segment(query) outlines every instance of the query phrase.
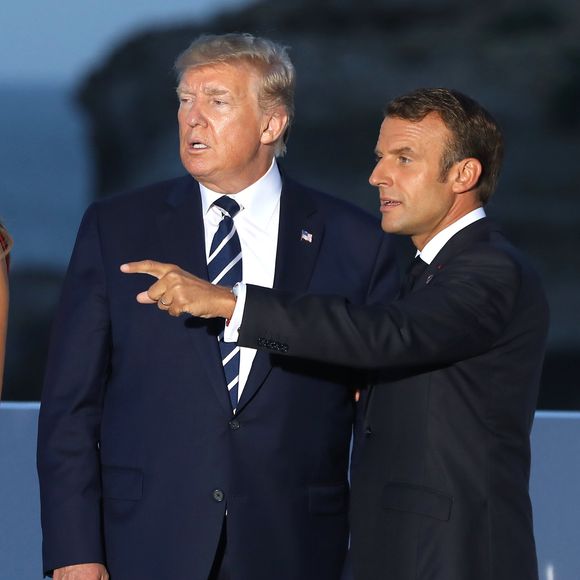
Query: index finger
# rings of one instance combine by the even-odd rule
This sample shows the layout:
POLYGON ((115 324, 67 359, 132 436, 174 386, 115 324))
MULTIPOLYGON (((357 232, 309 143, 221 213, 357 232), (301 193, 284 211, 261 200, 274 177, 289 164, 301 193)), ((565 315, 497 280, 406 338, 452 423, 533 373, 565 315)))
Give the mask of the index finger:
POLYGON ((122 264, 120 268, 122 272, 131 274, 136 273, 147 274, 155 277, 159 279, 172 269, 176 268, 173 264, 169 264, 158 262, 151 260, 145 260, 141 261, 133 262, 122 264))

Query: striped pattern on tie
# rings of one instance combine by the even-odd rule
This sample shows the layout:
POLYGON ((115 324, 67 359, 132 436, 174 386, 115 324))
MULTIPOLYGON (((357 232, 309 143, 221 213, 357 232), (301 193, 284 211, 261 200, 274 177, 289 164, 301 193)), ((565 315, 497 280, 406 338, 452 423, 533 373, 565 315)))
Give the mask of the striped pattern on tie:
MULTIPOLYGON (((242 280, 242 258, 240 241, 235 226, 233 218, 240 210, 238 203, 230 196, 224 195, 215 201, 213 205, 219 208, 223 215, 212 241, 208 263, 208 272, 211 283, 227 286, 231 286, 242 280)), ((235 412, 238 401, 238 393, 240 348, 234 343, 227 343, 223 341, 223 331, 218 338, 226 382, 233 411, 235 412)))

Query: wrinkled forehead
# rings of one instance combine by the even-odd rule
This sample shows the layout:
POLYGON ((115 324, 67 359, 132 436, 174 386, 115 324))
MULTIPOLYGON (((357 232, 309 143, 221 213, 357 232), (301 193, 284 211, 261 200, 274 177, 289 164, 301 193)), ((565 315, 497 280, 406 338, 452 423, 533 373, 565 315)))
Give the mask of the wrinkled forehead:
POLYGON ((227 94, 241 98, 251 95, 258 99, 260 92, 260 78, 254 69, 245 63, 224 63, 220 63, 191 66, 184 70, 177 88, 178 93, 221 95, 227 94))

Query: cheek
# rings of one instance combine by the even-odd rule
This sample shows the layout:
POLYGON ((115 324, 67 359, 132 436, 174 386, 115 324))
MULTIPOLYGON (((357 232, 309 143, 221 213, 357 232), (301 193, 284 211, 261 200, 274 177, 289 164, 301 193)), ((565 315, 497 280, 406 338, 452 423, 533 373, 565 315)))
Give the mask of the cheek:
POLYGON ((220 148, 230 148, 238 139, 238 127, 227 117, 215 117, 207 121, 207 126, 204 130, 206 134, 210 135, 214 142, 214 146, 220 148))
POLYGON ((237 157, 252 156, 255 154, 255 150, 259 143, 260 139, 260 135, 258 129, 252 124, 244 125, 237 123, 229 126, 227 130, 222 133, 222 141, 231 154, 237 157))
POLYGON ((244 140, 244 134, 247 133, 247 126, 239 119, 225 119, 221 122, 216 124, 216 132, 220 134, 225 141, 231 142, 244 140))
POLYGON ((188 127, 183 114, 178 113, 177 119, 178 123, 178 131, 180 139, 183 139, 187 131, 188 127))
POLYGON ((177 110, 177 118, 179 125, 181 125, 185 124, 187 118, 188 110, 186 106, 182 105, 180 105, 177 110))
POLYGON ((432 187, 426 190, 424 194, 418 203, 418 211, 423 222, 430 223, 435 221, 439 221, 449 212, 449 199, 445 194, 436 187, 432 187))

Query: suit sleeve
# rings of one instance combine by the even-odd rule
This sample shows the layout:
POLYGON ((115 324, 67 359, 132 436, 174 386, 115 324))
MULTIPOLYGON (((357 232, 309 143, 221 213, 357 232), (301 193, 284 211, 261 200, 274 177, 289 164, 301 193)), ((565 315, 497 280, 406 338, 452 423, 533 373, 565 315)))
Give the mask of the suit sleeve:
POLYGON ((104 390, 109 370, 110 336, 110 322, 96 208, 92 206, 86 213, 81 225, 65 281, 53 328, 43 389, 39 422, 37 462, 41 497, 41 515, 43 534, 43 561, 45 573, 65 565, 90 562, 104 562, 101 523, 101 492, 98 445, 104 390))
POLYGON ((488 350, 509 321, 520 282, 519 269, 509 256, 492 248, 485 248, 459 255, 421 289, 389 305, 355 306, 343 298, 308 295, 294 295, 248 286, 245 311, 238 344, 320 361, 367 369, 402 368, 449 364, 488 350))

